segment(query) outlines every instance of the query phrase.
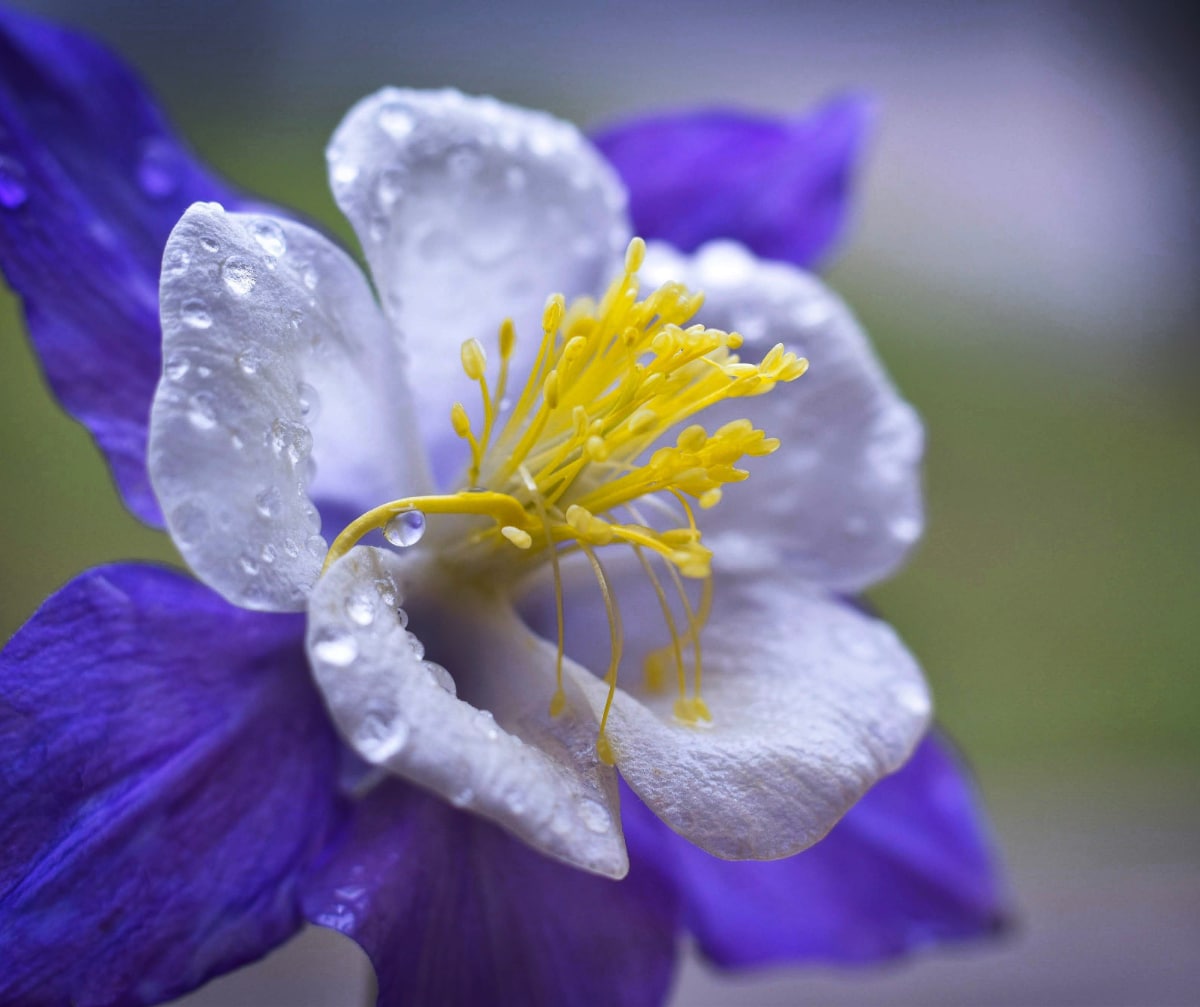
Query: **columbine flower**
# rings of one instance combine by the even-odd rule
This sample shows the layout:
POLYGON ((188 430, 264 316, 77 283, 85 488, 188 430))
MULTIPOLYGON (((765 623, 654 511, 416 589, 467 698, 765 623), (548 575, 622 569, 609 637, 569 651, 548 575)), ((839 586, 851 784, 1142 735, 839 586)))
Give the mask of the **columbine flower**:
MULTIPOLYGON (((950 761, 932 742, 860 804, 829 839, 801 857, 876 780, 903 764, 924 731, 929 702, 917 668, 889 628, 840 599, 892 571, 919 534, 919 424, 888 383, 846 309, 812 277, 724 242, 687 254, 632 238, 621 181, 595 149, 568 125, 486 99, 388 90, 359 103, 328 150, 334 194, 361 238, 379 301, 350 257, 310 228, 247 202, 194 167, 124 70, 88 41, 7 14, 0 18, 0 251, 56 390, 98 438, 134 511, 166 526, 196 575, 228 600, 177 574, 130 565, 86 573, 45 604, 0 657, 3 1002, 150 1003, 183 991, 274 946, 306 919, 349 933, 370 953, 384 1002, 656 1003, 666 993, 680 924, 717 963, 870 958, 991 924, 998 903, 969 802, 950 761), (384 772, 343 793, 327 709, 346 744, 384 772), (379 530, 394 549, 359 542, 379 530)), ((732 234, 784 255, 756 203, 775 183, 709 201, 703 156, 737 136, 756 137, 769 178, 805 144, 830 149, 825 131, 719 117, 679 118, 602 137, 640 202, 663 181, 662 161, 687 165, 696 199, 682 245, 732 234), (647 137, 669 137, 643 170, 647 137)), ((644 210, 649 236, 671 230, 644 210)))

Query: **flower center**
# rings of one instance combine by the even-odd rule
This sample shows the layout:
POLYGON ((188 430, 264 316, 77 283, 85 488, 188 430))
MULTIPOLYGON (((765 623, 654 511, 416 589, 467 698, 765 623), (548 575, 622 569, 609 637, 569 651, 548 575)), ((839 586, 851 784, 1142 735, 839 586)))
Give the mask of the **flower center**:
POLYGON ((700 635, 711 606, 711 553, 702 543, 691 501, 704 510, 720 503, 723 485, 745 479, 749 473, 735 466, 742 457, 772 454, 780 443, 741 418, 710 433, 700 424, 683 425, 700 412, 727 399, 763 394, 804 374, 808 362, 778 344, 756 365, 738 359, 742 336, 688 323, 700 308, 704 296, 669 282, 640 300, 637 275, 645 256, 645 242, 635 237, 627 251, 624 270, 598 302, 583 298, 567 306, 562 295, 550 296, 543 314, 543 339, 528 378, 511 405, 507 397, 516 336, 510 319, 499 331, 500 366, 494 390, 488 383, 484 348, 473 338, 461 346, 462 369, 480 388, 483 421, 474 427, 460 402, 450 412, 454 431, 470 446, 471 460, 464 486, 454 493, 411 497, 386 503, 357 518, 332 542, 326 568, 370 531, 384 528, 394 544, 412 544, 429 516, 455 515, 470 521, 447 522, 451 534, 438 536, 439 556, 447 564, 512 579, 548 561, 554 574, 558 634, 557 685, 549 709, 557 716, 565 705, 562 674, 564 626, 560 561, 566 554, 582 553, 593 571, 605 605, 610 631, 609 692, 596 745, 601 759, 613 762, 604 730, 614 695, 623 642, 618 604, 597 550, 621 544, 634 552, 657 597, 671 642, 644 659, 648 686, 663 689, 672 664, 679 693, 674 714, 688 724, 712 719, 701 695, 700 635), (702 582, 698 604, 689 599, 683 577, 702 582), (677 596, 683 620, 677 619, 669 594, 677 596), (672 445, 666 434, 680 427, 672 445))

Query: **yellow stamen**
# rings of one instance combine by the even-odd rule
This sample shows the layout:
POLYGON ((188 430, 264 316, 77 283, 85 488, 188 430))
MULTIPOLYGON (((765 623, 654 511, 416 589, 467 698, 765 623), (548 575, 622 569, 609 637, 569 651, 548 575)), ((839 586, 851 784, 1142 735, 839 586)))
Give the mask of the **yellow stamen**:
POLYGON ((775 452, 780 443, 743 419, 724 424, 711 433, 693 419, 710 406, 729 399, 765 394, 803 374, 808 363, 781 345, 771 348, 758 365, 740 359, 741 335, 690 323, 704 297, 671 282, 641 298, 637 275, 645 256, 645 243, 635 238, 626 250, 625 269, 598 301, 550 296, 543 311, 541 343, 512 409, 504 403, 517 334, 510 319, 503 321, 498 334, 500 363, 494 395, 487 382, 487 354, 478 339, 466 340, 460 351, 463 373, 479 387, 483 421, 476 432, 462 403, 453 405, 450 424, 471 450, 464 487, 448 494, 410 497, 386 503, 357 518, 335 539, 326 559, 326 567, 364 537, 407 510, 468 518, 425 540, 437 542, 439 561, 466 576, 486 577, 492 584, 518 579, 548 559, 553 569, 557 627, 556 686, 549 710, 557 716, 566 706, 563 676, 565 637, 560 556, 581 551, 599 584, 610 628, 609 691, 600 720, 597 752, 608 763, 614 756, 605 731, 615 694, 623 643, 616 597, 595 550, 620 545, 633 549, 658 599, 671 644, 646 659, 647 683, 653 685, 668 660, 674 664, 679 690, 676 715, 687 724, 711 718, 701 694, 702 668, 700 636, 712 606, 711 556, 696 525, 693 503, 706 510, 720 504, 725 486, 748 478, 739 461, 775 452), (655 555, 662 561, 684 612, 687 628, 677 626, 666 591, 651 561, 655 555), (682 578, 701 580, 700 604, 693 609, 682 578), (663 505, 652 525, 636 508, 642 503, 663 505), (690 696, 683 654, 689 647, 695 653, 690 696), (680 504, 687 524, 659 498, 668 493, 680 504), (671 520, 656 519, 662 509, 671 520))

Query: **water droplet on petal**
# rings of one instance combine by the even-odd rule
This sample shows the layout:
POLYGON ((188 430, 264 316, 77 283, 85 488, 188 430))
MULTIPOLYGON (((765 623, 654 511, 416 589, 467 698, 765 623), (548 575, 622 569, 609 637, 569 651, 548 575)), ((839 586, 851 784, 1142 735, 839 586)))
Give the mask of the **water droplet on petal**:
POLYGON ((274 221, 265 219, 255 221, 250 224, 250 230, 256 241, 265 252, 277 258, 283 255, 286 251, 287 245, 285 236, 279 224, 274 221))
POLYGON ((455 681, 448 671, 440 665, 426 660, 425 665, 429 672, 431 684, 441 688, 452 695, 457 694, 455 681))
POLYGON ((187 271, 191 261, 191 256, 189 252, 184 249, 176 248, 169 252, 165 260, 166 269, 173 273, 182 273, 187 271))
POLYGON ((244 573, 250 576, 257 575, 259 567, 257 559, 249 554, 244 554, 239 559, 239 564, 244 573))
POLYGON ((174 509, 171 514, 171 525, 173 533, 182 543, 193 543, 198 541, 209 531, 209 521, 208 514, 204 507, 194 502, 185 502, 174 509))
POLYGON ((28 191, 26 181, 26 171, 22 165, 10 157, 0 155, 0 206, 12 210, 17 209, 26 203, 28 199, 28 191))
POLYGON ((328 545, 324 537, 319 534, 314 534, 307 538, 305 545, 310 554, 316 558, 324 558, 328 551, 328 545))
POLYGON ((335 165, 332 171, 332 181, 340 185, 349 185, 356 181, 359 175, 360 171, 359 167, 353 164, 345 163, 340 163, 335 165))
POLYGON ((365 627, 371 625, 375 618, 375 606, 371 597, 365 593, 356 592, 347 598, 344 606, 347 617, 357 625, 365 627))
POLYGON ((579 807, 580 818, 587 829, 597 834, 606 832, 611 828, 612 820, 608 811, 598 802, 589 798, 583 800, 579 807))
POLYGON ((380 128, 395 140, 402 140, 412 133, 416 125, 415 121, 410 112, 401 105, 397 104, 390 104, 382 107, 378 112, 377 121, 380 128))
POLYGON ((383 530, 384 537, 393 545, 402 548, 410 547, 418 543, 424 535, 426 527, 426 520, 424 515, 420 510, 410 509, 399 513, 389 520, 383 530))
POLYGON ((175 149, 171 144, 159 137, 150 137, 143 143, 139 162, 136 171, 138 185, 147 196, 153 199, 162 199, 174 193, 179 185, 179 160, 175 149))
POLYGON ((307 383, 303 382, 298 385, 298 405, 303 416, 308 423, 314 422, 320 413, 320 398, 316 388, 307 383))
POLYGON ((220 270, 222 280, 227 288, 237 296, 245 296, 251 292, 257 282, 257 273, 252 263, 244 258, 236 257, 231 257, 222 263, 220 270))
POLYGON ((203 249, 210 253, 215 253, 220 251, 220 243, 215 239, 210 236, 205 236, 200 239, 200 244, 203 249))
POLYGON ((278 513, 282 503, 281 493, 278 487, 270 486, 259 493, 255 498, 256 508, 263 517, 269 518, 278 513))
MULTIPOLYGON (((375 582, 375 586, 376 592, 381 602, 389 608, 394 607, 397 603, 397 592, 395 582, 389 578, 381 578, 375 582)), ((407 616, 405 616, 402 627, 407 626, 407 616)))
POLYGON ((193 328, 206 329, 212 326, 212 318, 204 301, 197 299, 191 299, 186 301, 181 305, 180 316, 183 322, 193 328))
POLYGON ((396 615, 397 623, 402 629, 407 627, 409 623, 409 617, 407 611, 403 609, 398 609, 396 615))
POLYGON ((213 393, 206 391, 201 391, 194 394, 189 401, 187 416, 194 427, 201 430, 209 430, 217 425, 217 412, 213 393))
POLYGON ((450 798, 451 804, 458 808, 463 808, 470 804, 475 798, 475 792, 470 786, 464 786, 453 793, 450 798))
POLYGON ((908 516, 894 518, 889 524, 889 528, 895 539, 902 543, 913 543, 920 537, 922 526, 920 519, 908 516))
POLYGON ((352 663, 358 655, 359 650, 357 640, 349 633, 338 630, 326 630, 320 634, 313 644, 312 649, 314 657, 323 662, 340 667, 345 667, 352 663))
POLYGON ((277 550, 273 544, 267 543, 261 549, 260 555, 263 562, 269 564, 273 563, 277 557, 277 550))
POLYGON ((190 361, 184 354, 173 354, 164 361, 164 373, 167 378, 174 381, 178 381, 185 377, 190 369, 190 361))
POLYGON ((236 362, 241 371, 247 375, 251 375, 255 374, 261 365, 262 361, 261 354, 257 347, 253 345, 249 345, 237 355, 236 362))

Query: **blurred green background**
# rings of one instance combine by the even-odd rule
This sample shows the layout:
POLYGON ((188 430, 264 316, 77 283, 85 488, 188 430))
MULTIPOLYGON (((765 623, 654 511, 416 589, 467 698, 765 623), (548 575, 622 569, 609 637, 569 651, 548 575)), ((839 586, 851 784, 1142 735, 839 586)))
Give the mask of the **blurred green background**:
MULTIPOLYGON (((1187 1003, 1200 985, 1200 844, 1194 782, 1200 763, 1200 411, 1195 394, 1195 165, 1188 76, 1172 21, 1123 21, 1116 5, 995 5, 988 14, 949 4, 842 7, 752 4, 734 21, 704 4, 671 13, 682 27, 667 44, 653 22, 641 37, 620 6, 611 15, 515 6, 502 16, 483 5, 350 6, 334 18, 319 5, 178 4, 154 13, 129 3, 24 5, 93 28, 141 67, 202 154, 240 184, 306 212, 349 240, 325 185, 322 147, 345 106, 380 83, 457 84, 595 123, 646 107, 724 100, 789 111, 849 84, 880 99, 879 132, 864 166, 862 205, 828 277, 857 310, 899 385, 927 422, 929 534, 908 569, 871 595, 925 664, 943 722, 971 758, 995 816, 1021 923, 1007 941, 864 975, 773 974, 725 983, 690 963, 677 990, 677 1003, 1187 1003), (275 26, 286 10, 301 23, 282 34, 275 26)), ((44 596, 86 566, 129 557, 175 561, 170 544, 125 514, 86 433, 57 411, 28 352, 16 303, 0 296, 0 631, 13 632, 44 596)), ((249 978, 238 976, 197 995, 195 1004, 343 1003, 362 980, 358 955, 325 940, 282 952, 249 978), (287 982, 306 974, 302 994, 287 982)))

